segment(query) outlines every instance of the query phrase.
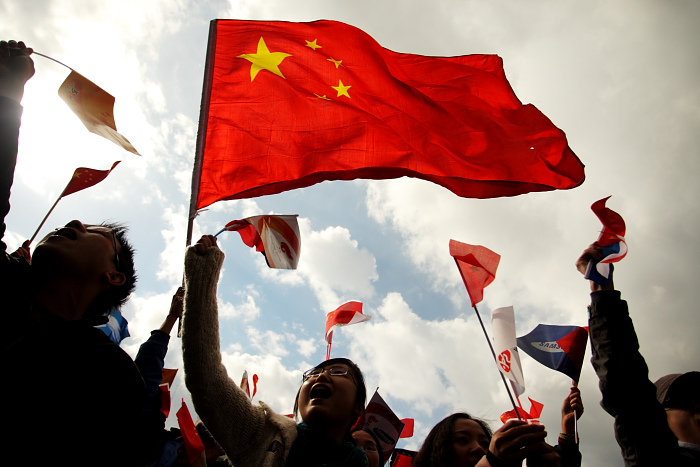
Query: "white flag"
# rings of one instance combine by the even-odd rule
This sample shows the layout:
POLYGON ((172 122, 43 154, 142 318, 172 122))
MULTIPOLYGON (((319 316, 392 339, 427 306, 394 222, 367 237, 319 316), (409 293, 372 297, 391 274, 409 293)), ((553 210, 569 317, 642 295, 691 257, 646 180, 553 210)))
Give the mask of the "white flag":
POLYGON ((512 306, 499 308, 493 311, 492 316, 492 320, 494 347, 500 370, 504 376, 513 382, 513 386, 517 397, 525 391, 524 375, 523 377, 522 368, 518 352, 515 325, 514 310, 512 306))

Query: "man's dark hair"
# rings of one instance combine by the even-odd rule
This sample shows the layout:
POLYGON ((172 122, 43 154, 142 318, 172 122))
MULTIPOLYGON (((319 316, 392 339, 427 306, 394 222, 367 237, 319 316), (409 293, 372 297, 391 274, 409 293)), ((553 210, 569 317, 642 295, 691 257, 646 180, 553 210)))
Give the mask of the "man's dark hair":
POLYGON ((122 285, 112 287, 100 296, 91 306, 85 316, 86 318, 101 321, 112 312, 113 309, 119 309, 127 302, 130 295, 135 288, 137 277, 134 265, 134 249, 126 237, 128 229, 124 224, 113 222, 102 222, 99 226, 111 229, 116 239, 120 246, 118 254, 119 264, 117 270, 125 275, 125 281, 122 285))
POLYGON ((473 420, 482 427, 490 442, 493 433, 487 423, 464 412, 457 412, 445 418, 432 428, 419 451, 415 456, 412 467, 436 467, 440 466, 453 465, 454 459, 453 436, 453 430, 455 421, 459 419, 473 420))
MULTIPOLYGON (((357 386, 355 405, 361 415, 362 411, 363 413, 366 402, 366 388, 363 375, 359 367, 352 361, 346 358, 334 358, 325 361, 317 365, 316 368, 324 368, 338 363, 347 365, 350 369, 352 375, 357 386)), ((299 409, 298 400, 301 389, 301 384, 295 398, 294 408, 293 412, 296 418, 299 409)))

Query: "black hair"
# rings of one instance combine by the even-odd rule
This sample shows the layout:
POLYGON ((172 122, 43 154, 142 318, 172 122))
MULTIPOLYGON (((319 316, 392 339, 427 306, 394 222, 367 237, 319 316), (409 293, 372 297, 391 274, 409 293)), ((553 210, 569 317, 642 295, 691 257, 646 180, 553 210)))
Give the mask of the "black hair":
MULTIPOLYGON (((315 368, 324 368, 339 363, 347 365, 349 367, 357 387, 355 406, 358 411, 358 417, 363 413, 366 402, 366 388, 363 375, 359 367, 352 361, 346 358, 334 358, 325 361, 315 366, 315 368)), ((299 408, 298 401, 301 389, 301 384, 296 395, 293 412, 296 418, 298 416, 299 408)), ((304 382, 302 381, 302 386, 304 382)))
POLYGON ((100 295, 90 308, 86 314, 87 318, 100 321, 99 317, 105 317, 109 315, 113 309, 119 309, 128 301, 130 294, 134 291, 137 278, 134 263, 134 255, 135 251, 133 247, 129 242, 126 236, 128 229, 124 224, 113 222, 103 222, 98 226, 109 228, 112 232, 120 246, 118 253, 119 263, 117 270, 125 275, 125 281, 122 285, 110 287, 107 291, 100 295))
POLYGON ((453 429, 455 421, 459 419, 465 419, 474 421, 481 426, 490 442, 493 434, 487 423, 483 420, 476 418, 465 412, 457 412, 443 419, 431 429, 423 444, 413 460, 412 467, 439 467, 453 464, 454 459, 453 436, 453 429))

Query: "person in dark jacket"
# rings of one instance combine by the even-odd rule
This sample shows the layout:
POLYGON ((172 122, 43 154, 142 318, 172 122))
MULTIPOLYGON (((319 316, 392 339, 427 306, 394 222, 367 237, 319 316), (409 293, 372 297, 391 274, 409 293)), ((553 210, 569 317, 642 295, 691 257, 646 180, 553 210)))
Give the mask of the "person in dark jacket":
MULTIPOLYGON (((123 305, 133 290, 136 280, 132 250, 125 236, 126 228, 116 224, 91 225, 74 220, 43 238, 30 257, 26 241, 26 254, 8 255, 5 243, 0 241, 0 296, 3 324, 0 328, 0 363, 3 369, 3 383, 0 387, 0 396, 5 408, 3 415, 12 422, 13 428, 5 436, 6 451, 3 460, 7 465, 32 465, 36 459, 43 463, 63 463, 74 466, 113 465, 117 466, 144 465, 159 447, 153 444, 158 432, 145 410, 146 396, 144 381, 132 359, 94 325, 106 322, 105 316, 111 308, 123 305)), ((6 228, 4 220, 10 210, 10 194, 18 152, 18 141, 24 86, 34 73, 31 51, 22 42, 0 41, 0 240, 4 237, 6 228)))
MULTIPOLYGON (((611 276, 609 285, 602 285, 590 280, 591 304, 589 308, 589 327, 593 354, 592 363, 599 380, 599 386, 603 397, 601 405, 614 419, 615 434, 626 466, 700 466, 700 386, 696 381, 689 391, 684 388, 675 404, 672 398, 666 401, 667 392, 663 392, 665 377, 658 381, 659 389, 649 380, 647 364, 639 351, 639 344, 629 312, 626 301, 622 300, 620 292, 615 290, 611 276)), ((603 255, 600 246, 595 242, 586 249, 576 262, 576 267, 583 275, 586 271, 590 261, 601 261, 603 255)))

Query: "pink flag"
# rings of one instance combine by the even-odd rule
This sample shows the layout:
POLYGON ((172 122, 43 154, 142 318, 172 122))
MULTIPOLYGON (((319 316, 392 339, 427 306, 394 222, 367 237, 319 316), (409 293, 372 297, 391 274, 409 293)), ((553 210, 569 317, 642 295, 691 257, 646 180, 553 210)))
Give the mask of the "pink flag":
POLYGON ((296 269, 299 260, 300 250, 300 234, 296 215, 266 215, 264 216, 255 216, 230 222, 214 236, 216 236, 225 231, 238 231, 244 243, 250 247, 254 247, 265 256, 269 268, 290 269, 296 269))
POLYGON ((491 283, 495 278, 497 268, 500 261, 500 255, 482 246, 465 244, 454 240, 449 241, 450 255, 454 257, 463 280, 471 299, 472 307, 483 300, 483 289, 491 283))

